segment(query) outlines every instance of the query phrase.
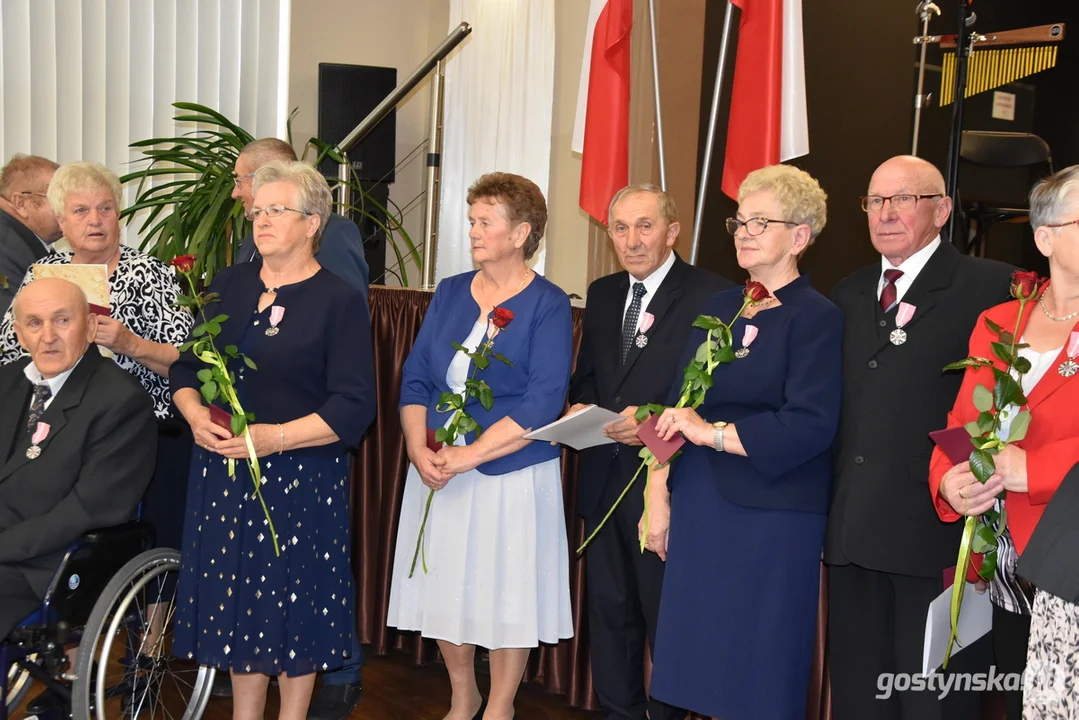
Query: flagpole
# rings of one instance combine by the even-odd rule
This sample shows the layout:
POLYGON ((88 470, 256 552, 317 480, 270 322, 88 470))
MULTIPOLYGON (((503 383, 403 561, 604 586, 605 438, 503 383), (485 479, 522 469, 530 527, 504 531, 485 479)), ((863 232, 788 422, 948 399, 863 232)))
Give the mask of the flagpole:
POLYGON ((650 27, 654 89, 656 142, 658 150, 659 172, 660 186, 663 191, 667 190, 664 138, 662 120, 662 111, 660 85, 655 6, 655 0, 649 0, 650 27))
POLYGON ((699 185, 692 240, 689 258, 690 264, 696 265, 698 254, 704 205, 711 162, 715 140, 715 133, 722 90, 723 77, 729 50, 731 30, 733 22, 733 2, 727 0, 717 69, 705 149, 699 185))

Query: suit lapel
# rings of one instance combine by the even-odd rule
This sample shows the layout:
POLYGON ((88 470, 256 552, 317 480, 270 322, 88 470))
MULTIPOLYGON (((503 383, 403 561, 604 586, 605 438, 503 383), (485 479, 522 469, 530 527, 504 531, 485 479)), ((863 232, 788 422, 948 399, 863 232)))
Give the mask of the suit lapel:
MULTIPOLYGON (((1028 395, 1028 409, 1032 410, 1068 382, 1079 382, 1079 375, 1068 377, 1061 375, 1057 368, 1068 359, 1067 351, 1070 338, 1070 333, 1062 349, 1049 368, 1028 395)), ((1035 303, 1031 301, 1026 308, 1027 315, 1022 322, 1024 329, 1035 303)), ((1072 332, 1079 331, 1079 322, 1072 328, 1072 332)))
MULTIPOLYGON (((0 461, 6 461, 8 452, 16 441, 16 434, 19 430, 20 419, 24 409, 28 407, 31 397, 32 386, 30 382, 24 378, 18 378, 13 385, 4 391, 5 403, 9 409, 0 416, 0 461)), ((18 452, 17 447, 13 452, 18 452)))
MULTIPOLYGON (((50 427, 48 434, 44 440, 38 444, 42 454, 47 452, 50 445, 68 422, 67 412, 80 404, 89 380, 99 363, 103 361, 96 345, 90 345, 83 357, 42 416, 40 422, 47 423, 50 427)), ((0 482, 11 476, 16 471, 31 461, 26 452, 31 445, 31 435, 24 432, 21 440, 17 440, 11 457, 0 472, 0 482)), ((8 416, 14 415, 16 424, 24 406, 18 406, 16 413, 7 413, 8 416)), ((24 402, 29 402, 30 395, 29 388, 24 402)))
MULTIPOLYGON (((678 299, 683 295, 684 291, 682 280, 687 266, 675 255, 675 261, 645 311, 653 315, 653 323, 644 337, 650 338, 661 325, 663 318, 678 299)), ((621 366, 616 387, 620 386, 644 349, 634 341, 631 345, 624 362, 621 366)), ((621 327, 618 338, 619 355, 621 350, 621 327)))
MULTIPOLYGON (((949 243, 942 241, 902 298, 901 302, 915 306, 914 315, 903 328, 910 334, 916 336, 916 326, 939 304, 941 296, 950 286, 959 260, 958 251, 949 243)), ((878 344, 873 353, 878 353, 890 344, 890 335, 896 326, 898 305, 883 316, 886 321, 884 332, 878 334, 878 344)), ((875 313, 879 312, 879 301, 876 296, 876 284, 880 283, 877 276, 869 309, 875 313)))

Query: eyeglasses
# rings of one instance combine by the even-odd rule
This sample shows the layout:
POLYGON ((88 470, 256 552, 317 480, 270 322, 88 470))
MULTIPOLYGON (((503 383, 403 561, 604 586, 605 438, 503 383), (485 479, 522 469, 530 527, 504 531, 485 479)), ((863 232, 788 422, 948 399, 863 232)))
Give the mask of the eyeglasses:
POLYGON ((1053 228, 1058 228, 1065 227, 1071 225, 1079 225, 1079 219, 1070 221, 1064 223, 1050 224, 1046 225, 1046 227, 1053 228))
POLYGON ((786 225, 797 225, 800 223, 759 217, 754 217, 745 221, 741 221, 735 218, 726 218, 726 229, 733 237, 741 227, 745 227, 746 233, 750 236, 759 236, 765 231, 770 223, 776 223, 786 225))
POLYGON ((30 191, 20 191, 15 194, 36 196, 43 197, 47 197, 47 193, 42 192, 30 191))
POLYGON ((305 216, 311 215, 311 213, 301 210, 296 209, 279 204, 273 204, 263 209, 257 208, 253 208, 245 214, 246 218, 253 223, 264 213, 269 218, 278 218, 286 212, 293 212, 305 216))
POLYGON ((243 175, 233 175, 233 181, 235 186, 239 187, 245 179, 254 177, 255 173, 251 173, 243 175))
POLYGON ((943 197, 942 193, 932 194, 901 194, 890 196, 880 196, 874 195, 864 196, 860 198, 862 210, 868 213, 877 213, 881 212, 886 201, 890 202, 892 209, 898 212, 910 210, 915 206, 918 200, 943 197))

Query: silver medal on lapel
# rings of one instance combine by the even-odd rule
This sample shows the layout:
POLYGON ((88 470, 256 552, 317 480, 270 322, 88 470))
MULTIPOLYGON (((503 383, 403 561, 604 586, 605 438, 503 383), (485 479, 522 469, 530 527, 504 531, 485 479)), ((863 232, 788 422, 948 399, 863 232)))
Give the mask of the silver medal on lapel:
POLYGON ((635 344, 638 348, 642 349, 646 347, 648 343, 648 337, 642 333, 637 335, 635 340, 635 344))

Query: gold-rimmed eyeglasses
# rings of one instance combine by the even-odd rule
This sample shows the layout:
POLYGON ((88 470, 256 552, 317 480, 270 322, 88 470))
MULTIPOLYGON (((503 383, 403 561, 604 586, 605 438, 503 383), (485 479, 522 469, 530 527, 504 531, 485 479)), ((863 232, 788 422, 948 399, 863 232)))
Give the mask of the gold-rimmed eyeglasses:
POLYGON ((1047 224, 1046 227, 1053 228, 1060 228, 1072 225, 1079 225, 1079 219, 1061 223, 1047 224))
POLYGON ((254 177, 255 173, 250 173, 243 175, 233 175, 233 182, 235 186, 239 187, 245 179, 254 177))
POLYGON ((750 236, 759 236, 765 231, 770 223, 776 223, 786 225, 798 225, 799 223, 788 221, 759 217, 754 217, 743 221, 733 218, 726 218, 726 229, 733 237, 741 227, 745 227, 746 233, 750 236))

